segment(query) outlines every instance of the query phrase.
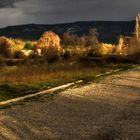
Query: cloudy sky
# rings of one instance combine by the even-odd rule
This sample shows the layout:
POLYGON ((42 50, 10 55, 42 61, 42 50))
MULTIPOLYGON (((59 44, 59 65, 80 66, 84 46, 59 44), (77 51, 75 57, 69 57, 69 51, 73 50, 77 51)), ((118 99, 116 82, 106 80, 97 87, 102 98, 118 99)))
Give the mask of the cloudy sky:
POLYGON ((49 24, 56 23, 71 22, 75 21, 96 20, 133 20, 138 12, 140 12, 140 0, 0 0, 0 27, 4 27, 4 26, 21 24, 34 23, 40 23, 49 24))

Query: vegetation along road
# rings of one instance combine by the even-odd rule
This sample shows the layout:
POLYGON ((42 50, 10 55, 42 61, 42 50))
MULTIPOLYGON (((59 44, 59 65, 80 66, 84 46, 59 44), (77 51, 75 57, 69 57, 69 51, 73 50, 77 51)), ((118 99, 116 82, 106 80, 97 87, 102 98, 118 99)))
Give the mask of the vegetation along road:
POLYGON ((62 91, 54 96, 46 95, 28 100, 6 107, 1 107, 0 112, 0 140, 139 140, 140 138, 140 68, 136 68, 131 70, 126 71, 119 74, 109 76, 95 83, 91 83, 87 85, 76 87, 62 91))

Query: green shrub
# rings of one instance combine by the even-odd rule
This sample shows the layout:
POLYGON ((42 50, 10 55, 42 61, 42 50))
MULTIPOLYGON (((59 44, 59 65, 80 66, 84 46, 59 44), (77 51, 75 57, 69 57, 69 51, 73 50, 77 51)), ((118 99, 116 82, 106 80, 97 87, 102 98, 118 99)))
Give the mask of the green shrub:
POLYGON ((33 42, 26 42, 24 46, 24 49, 29 50, 34 50, 35 48, 35 43, 33 42))

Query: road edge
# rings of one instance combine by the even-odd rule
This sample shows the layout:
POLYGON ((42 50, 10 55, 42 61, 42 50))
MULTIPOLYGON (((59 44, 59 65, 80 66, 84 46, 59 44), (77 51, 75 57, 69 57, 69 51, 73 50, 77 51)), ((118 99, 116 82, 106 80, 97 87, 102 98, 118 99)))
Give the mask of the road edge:
MULTIPOLYGON (((11 99, 5 101, 1 101, 0 104, 0 106, 8 105, 14 103, 25 100, 26 99, 27 99, 41 95, 47 94, 58 91, 59 90, 63 90, 75 85, 78 84, 84 83, 84 80, 80 80, 75 82, 64 84, 66 85, 63 85, 49 89, 35 93, 19 97, 11 99)), ((113 74, 126 70, 123 68, 119 68, 121 69, 116 69, 112 71, 110 71, 96 75, 95 74, 95 78, 100 78, 104 76, 108 76, 113 74)), ((133 65, 131 69, 132 69, 138 66, 134 65, 133 65)))

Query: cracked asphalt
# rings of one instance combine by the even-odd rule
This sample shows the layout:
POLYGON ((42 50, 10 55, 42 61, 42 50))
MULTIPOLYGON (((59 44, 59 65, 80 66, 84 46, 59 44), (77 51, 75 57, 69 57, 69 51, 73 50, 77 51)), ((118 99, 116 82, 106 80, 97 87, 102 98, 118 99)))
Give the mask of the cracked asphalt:
POLYGON ((74 87, 58 93, 54 96, 50 95, 46 95, 35 98, 25 101, 20 102, 4 108, 0 108, 0 140, 140 140, 140 67, 134 69, 123 72, 119 74, 109 76, 103 79, 96 83, 91 83, 87 85, 79 87, 74 87))

